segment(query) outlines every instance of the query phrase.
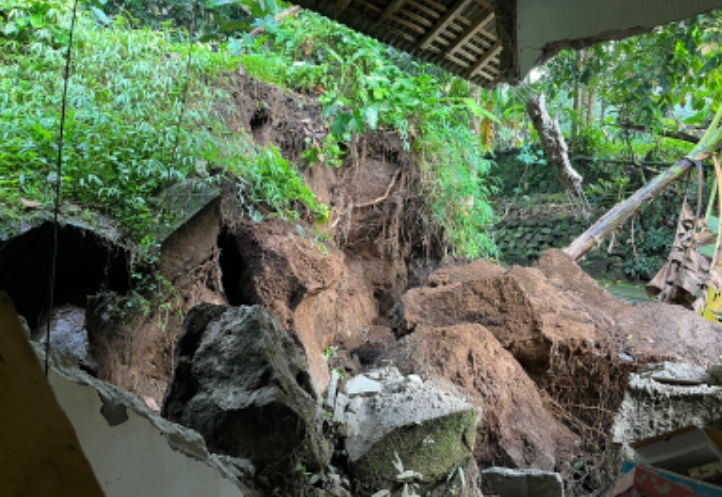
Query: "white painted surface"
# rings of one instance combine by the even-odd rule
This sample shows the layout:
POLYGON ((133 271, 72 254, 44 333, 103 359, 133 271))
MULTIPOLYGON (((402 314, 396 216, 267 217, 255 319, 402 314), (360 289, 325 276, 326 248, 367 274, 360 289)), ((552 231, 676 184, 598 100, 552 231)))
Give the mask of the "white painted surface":
POLYGON ((517 0, 517 46, 520 76, 523 78, 539 60, 544 46, 554 41, 581 39, 604 33, 626 30, 635 27, 650 28, 691 17, 700 13, 722 8, 722 0, 542 0, 517 0))
POLYGON ((128 420, 111 428, 100 411, 102 403, 97 392, 93 387, 79 384, 63 377, 52 371, 50 378, 50 383, 60 405, 67 414, 76 432, 82 447, 107 497, 237 497, 245 495, 231 480, 225 478, 218 469, 171 448, 167 440, 151 422, 131 409, 127 408, 128 420))

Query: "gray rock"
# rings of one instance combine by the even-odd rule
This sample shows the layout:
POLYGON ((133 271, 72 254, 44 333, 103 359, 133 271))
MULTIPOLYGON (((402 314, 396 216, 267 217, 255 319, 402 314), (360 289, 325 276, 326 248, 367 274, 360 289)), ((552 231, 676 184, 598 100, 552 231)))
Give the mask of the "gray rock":
POLYGON ((333 416, 332 420, 336 423, 343 423, 345 420, 345 415, 346 409, 349 403, 349 398, 342 393, 339 393, 336 397, 333 416))
MULTIPOLYGON (((88 335, 85 325, 85 308, 69 305, 65 305, 54 309, 50 323, 50 349, 65 351, 75 357, 81 366, 92 371, 97 371, 98 365, 89 352, 88 335)), ((32 334, 33 338, 41 343, 45 343, 47 335, 47 320, 36 328, 32 334)))
POLYGON ((373 395, 381 392, 383 386, 379 382, 371 379, 362 374, 354 377, 349 380, 344 387, 345 393, 351 398, 358 396, 373 395))
POLYGON ((337 392, 340 379, 340 375, 336 370, 332 371, 328 389, 327 393, 327 397, 324 406, 329 409, 333 411, 335 405, 337 392))
POLYGON ((564 497, 564 488, 561 476, 557 473, 532 469, 490 468, 482 472, 482 478, 491 489, 493 494, 503 497, 564 497))
POLYGON ((641 376, 650 378, 661 383, 681 385, 696 385, 708 383, 709 377, 704 368, 690 364, 667 362, 653 364, 647 365, 641 373, 641 376))
POLYGON ((257 306, 236 308, 203 304, 192 309, 186 318, 179 340, 176 368, 163 408, 164 415, 201 433, 212 451, 234 457, 248 457, 260 471, 269 476, 286 474, 298 461, 312 470, 318 470, 327 464, 331 455, 331 446, 323 437, 321 429, 323 418, 318 395, 312 384, 308 369, 308 363, 302 347, 280 328, 271 315, 257 306))
MULTIPOLYGON (((394 368, 383 368, 363 375, 365 384, 370 381, 378 383, 378 392, 352 398, 343 413, 346 435, 345 445, 354 478, 361 483, 360 495, 369 495, 387 488, 395 496, 403 485, 418 485, 417 493, 424 495, 440 495, 444 492, 454 492, 461 496, 477 496, 477 471, 473 457, 478 413, 473 407, 454 393, 452 385, 425 383, 404 377, 394 368)), ((343 417, 337 413, 336 419, 343 417)))

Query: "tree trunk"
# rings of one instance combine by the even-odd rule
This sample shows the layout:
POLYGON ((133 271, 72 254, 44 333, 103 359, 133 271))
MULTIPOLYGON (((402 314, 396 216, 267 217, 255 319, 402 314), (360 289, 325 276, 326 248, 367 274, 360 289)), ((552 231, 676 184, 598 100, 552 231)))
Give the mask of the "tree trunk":
POLYGON ((593 127, 594 123, 596 102, 596 93, 595 89, 587 87, 587 98, 588 96, 587 104, 586 119, 585 119, 587 127, 593 127))
POLYGON ((685 175, 695 165, 695 161, 701 161, 717 151, 722 140, 722 131, 719 127, 722 116, 722 106, 718 112, 708 130, 692 151, 692 152, 648 183, 626 200, 616 205, 584 233, 575 240, 564 251, 576 260, 580 258, 595 246, 599 244, 632 216, 643 205, 657 196, 668 186, 685 175))
POLYGON ((544 95, 534 96, 529 97, 526 107, 528 114, 538 134, 546 156, 551 165, 555 167, 558 178, 562 184, 567 190, 578 191, 581 187, 583 178, 572 166, 568 156, 568 148, 557 121, 551 118, 546 107, 544 95))

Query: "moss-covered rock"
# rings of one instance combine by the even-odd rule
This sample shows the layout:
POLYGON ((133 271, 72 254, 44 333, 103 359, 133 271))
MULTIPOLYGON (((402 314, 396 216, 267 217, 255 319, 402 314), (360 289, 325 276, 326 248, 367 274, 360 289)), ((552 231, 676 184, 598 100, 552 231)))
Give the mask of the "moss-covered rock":
MULTIPOLYGON (((405 471, 412 471, 418 474, 415 483, 419 485, 420 492, 423 496, 444 482, 461 468, 463 473, 468 465, 468 461, 473 455, 473 448, 475 444, 477 417, 475 410, 471 409, 430 420, 418 425, 400 427, 387 435, 373 446, 365 455, 354 464, 354 474, 360 483, 361 490, 372 494, 376 490, 384 488, 391 489, 399 485, 399 472, 397 455, 405 471)), ((455 495, 462 495, 461 477, 451 482, 452 488, 457 487, 455 495)))

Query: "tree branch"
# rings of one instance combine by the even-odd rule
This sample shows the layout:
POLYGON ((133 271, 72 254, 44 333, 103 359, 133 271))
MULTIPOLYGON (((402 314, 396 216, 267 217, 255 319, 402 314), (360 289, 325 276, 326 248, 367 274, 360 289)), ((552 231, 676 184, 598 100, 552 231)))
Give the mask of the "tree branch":
POLYGON ((646 128, 645 126, 631 123, 617 123, 616 126, 633 131, 642 132, 650 134, 657 134, 664 137, 676 139, 696 144, 699 142, 700 137, 691 134, 679 131, 664 130, 658 131, 646 128))

